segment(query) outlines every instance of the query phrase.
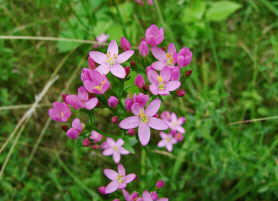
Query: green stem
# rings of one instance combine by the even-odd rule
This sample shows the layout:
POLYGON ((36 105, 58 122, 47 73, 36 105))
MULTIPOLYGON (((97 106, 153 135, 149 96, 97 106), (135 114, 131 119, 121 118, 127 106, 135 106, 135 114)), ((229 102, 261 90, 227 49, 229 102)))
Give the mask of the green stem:
POLYGON ((144 177, 146 170, 146 152, 145 148, 142 148, 141 155, 141 175, 143 175, 144 177))

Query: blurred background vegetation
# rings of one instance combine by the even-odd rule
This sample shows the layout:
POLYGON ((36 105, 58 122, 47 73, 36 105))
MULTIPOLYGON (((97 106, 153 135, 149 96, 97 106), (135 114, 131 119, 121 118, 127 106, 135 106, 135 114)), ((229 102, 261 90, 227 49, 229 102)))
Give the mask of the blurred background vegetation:
MULTIPOLYGON (((93 40, 102 33, 110 34, 110 39, 118 39, 125 35, 133 45, 138 45, 147 27, 154 23, 166 28, 164 45, 172 41, 180 48, 187 45, 193 52, 193 61, 186 69, 193 69, 193 74, 182 84, 187 93, 183 98, 171 97, 165 102, 164 107, 186 117, 187 121, 185 126, 187 133, 183 142, 176 146, 172 156, 153 154, 154 161, 147 161, 147 174, 132 188, 140 190, 152 186, 159 177, 166 181, 166 187, 162 190, 162 194, 169 197, 170 201, 200 200, 204 201, 217 200, 229 201, 244 200, 278 200, 278 151, 277 120, 278 74, 277 64, 278 60, 278 2, 267 0, 235 0, 227 1, 205 0, 158 0, 159 6, 139 5, 135 1, 81 0, 0 0, 0 35, 9 37, 0 38, 0 143, 0 165, 5 168, 0 181, 0 200, 37 200, 72 200, 76 201, 97 200, 97 187, 108 183, 103 176, 103 168, 111 166, 111 161, 105 159, 88 148, 81 147, 79 142, 73 142, 68 139, 59 124, 51 122, 48 118, 47 110, 53 101, 59 99, 61 92, 76 93, 76 87, 80 85, 80 69, 87 65, 88 51, 92 49, 92 44, 60 41, 12 39, 8 36, 44 36, 88 40, 93 40), (57 74, 60 78, 50 87, 31 118, 21 119, 44 87, 57 74), (266 121, 231 123, 239 121, 266 117, 266 121), (21 126, 17 127, 19 121, 21 126)), ((109 124, 111 115, 108 111, 99 116, 99 127, 111 131, 115 126, 109 124)), ((138 172, 140 158, 132 156, 126 160, 129 172, 138 172)), ((105 197, 102 200, 112 200, 117 194, 105 197)))

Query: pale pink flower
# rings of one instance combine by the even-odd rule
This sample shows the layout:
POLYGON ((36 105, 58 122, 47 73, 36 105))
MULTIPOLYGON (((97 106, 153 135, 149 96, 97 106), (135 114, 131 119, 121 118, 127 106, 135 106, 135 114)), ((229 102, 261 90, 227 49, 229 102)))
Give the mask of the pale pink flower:
POLYGON ((171 119, 171 115, 169 111, 163 111, 160 116, 161 116, 162 119, 166 121, 170 121, 171 119))
POLYGON ((185 118, 183 117, 177 118, 176 114, 174 113, 171 114, 171 119, 170 121, 166 121, 166 122, 170 129, 175 130, 173 131, 177 131, 181 133, 185 133, 185 129, 182 126, 183 122, 184 124, 185 118))
POLYGON ((166 124, 160 119, 153 117, 158 111, 161 103, 161 99, 154 99, 149 105, 146 109, 146 110, 137 103, 133 104, 132 107, 132 111, 135 116, 132 116, 125 119, 120 122, 119 126, 123 129, 129 129, 138 127, 138 132, 139 140, 143 146, 147 145, 149 143, 150 137, 150 127, 156 130, 165 130, 168 128, 167 124, 166 124))
POLYGON ((160 71, 165 67, 175 68, 176 60, 177 57, 175 45, 172 43, 171 42, 168 46, 168 51, 167 53, 163 50, 157 47, 153 47, 152 46, 151 51, 153 55, 158 61, 154 62, 152 65, 152 67, 156 70, 160 71))
POLYGON ((98 71, 85 68, 83 68, 82 71, 81 75, 81 79, 86 90, 90 92, 91 93, 100 94, 104 94, 110 87, 110 83, 106 77, 106 76, 99 73, 98 71))
POLYGON ((126 201, 142 201, 142 198, 140 198, 138 193, 136 192, 131 193, 133 194, 129 194, 124 188, 122 191, 124 197, 126 201))
POLYGON ((141 56, 146 57, 149 53, 148 45, 146 41, 144 40, 142 40, 139 45, 139 53, 141 56))
POLYGON ((155 95, 161 94, 159 95, 168 95, 169 93, 170 92, 175 90, 180 87, 180 81, 172 81, 170 80, 171 76, 171 71, 169 68, 165 68, 160 72, 160 76, 156 71, 150 70, 149 70, 147 75, 149 80, 151 82, 150 89, 151 93, 155 95))
POLYGON ((97 143, 101 141, 103 137, 101 134, 96 131, 92 130, 94 131, 91 131, 90 135, 90 139, 91 139, 95 142, 97 143))
POLYGON ((106 146, 104 152, 103 150, 103 155, 108 156, 113 155, 113 161, 114 159, 115 163, 119 163, 121 158, 121 155, 126 155, 130 153, 124 148, 121 146, 125 143, 124 142, 122 139, 118 139, 116 143, 112 138, 107 138, 106 142, 107 144, 107 148, 106 146))
POLYGON ((129 41, 124 37, 121 37, 120 41, 121 47, 124 51, 130 50, 131 49, 131 45, 129 41))
POLYGON ((85 109, 92 110, 98 103, 98 99, 95 97, 89 99, 89 96, 87 90, 83 87, 79 87, 78 90, 78 95, 72 94, 74 95, 67 95, 66 98, 66 102, 71 105, 74 109, 87 108, 85 109))
POLYGON ((101 52, 95 51, 91 51, 89 54, 93 59, 96 63, 100 64, 97 68, 96 70, 101 73, 106 75, 107 74, 111 71, 111 73, 115 76, 119 78, 125 78, 126 74, 125 69, 120 64, 126 61, 134 54, 134 50, 129 50, 124 52, 119 55, 118 54, 118 46, 115 40, 112 40, 109 45, 108 47, 107 54, 105 54, 101 52))
POLYGON ((81 122, 80 119, 76 118, 72 121, 72 128, 70 128, 67 132, 67 136, 72 139, 74 139, 78 138, 79 135, 82 131, 83 127, 81 122))
POLYGON ((123 189, 126 188, 127 184, 133 181, 136 177, 136 176, 134 173, 126 175, 126 172, 124 167, 122 166, 124 165, 119 164, 118 167, 118 172, 115 171, 111 169, 104 169, 104 172, 105 176, 111 180, 112 180, 105 188, 105 193, 108 194, 114 192, 119 189, 123 189))
POLYGON ((192 53, 189 48, 182 48, 178 54, 177 57, 177 62, 179 67, 183 67, 189 65, 191 63, 192 57, 192 53))
POLYGON ((97 48, 104 45, 104 44, 107 40, 109 36, 109 35, 102 33, 102 34, 96 37, 96 42, 97 40, 98 44, 96 44, 95 43, 94 48, 97 48))
POLYGON ((169 152, 172 152, 173 144, 176 144, 177 142, 175 138, 170 134, 167 134, 163 132, 160 132, 160 137, 163 139, 158 143, 158 147, 166 147, 169 152))
POLYGON ((164 39, 164 29, 162 28, 159 29, 156 24, 155 26, 154 24, 150 26, 146 31, 145 36, 146 42, 152 46, 156 46, 160 44, 164 39))
MULTIPOLYGON (((143 192, 142 201, 154 201, 154 200, 151 195, 152 194, 147 191, 145 191, 143 192)), ((161 198, 156 201, 168 201, 168 198, 161 198)))
POLYGON ((71 114, 70 108, 69 108, 67 104, 59 102, 54 102, 53 104, 53 108, 49 109, 48 112, 49 115, 52 120, 61 122, 65 122, 70 118, 71 114))

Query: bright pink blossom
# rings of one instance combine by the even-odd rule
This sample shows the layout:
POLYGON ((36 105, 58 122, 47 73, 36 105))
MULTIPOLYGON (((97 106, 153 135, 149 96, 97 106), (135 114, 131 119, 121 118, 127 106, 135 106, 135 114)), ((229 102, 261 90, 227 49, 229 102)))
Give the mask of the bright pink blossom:
POLYGON ((157 187, 155 188, 159 188, 158 189, 163 187, 165 185, 163 180, 158 180, 155 186, 157 187))
POLYGON ((189 65, 191 63, 192 57, 192 53, 189 48, 182 48, 178 54, 177 57, 177 62, 179 67, 183 67, 189 65))
POLYGON ((119 102, 118 98, 114 96, 110 96, 108 100, 108 106, 112 108, 118 107, 117 106, 119 102))
POLYGON ((176 91, 176 95, 180 97, 183 97, 185 94, 185 90, 184 89, 180 89, 176 91))
POLYGON ((82 145, 86 147, 90 145, 90 140, 87 138, 85 138, 84 140, 83 138, 82 145))
POLYGON ((166 122, 169 127, 169 128, 173 130, 181 133, 185 133, 185 129, 182 126, 183 122, 184 124, 185 118, 183 117, 177 118, 176 114, 174 113, 171 114, 171 119, 170 121, 166 121, 166 122))
POLYGON ((126 175, 125 167, 124 169, 123 165, 119 164, 118 167, 118 172, 115 171, 111 169, 104 169, 104 172, 105 176, 111 180, 113 180, 106 186, 105 190, 106 194, 110 194, 110 193, 114 192, 119 189, 123 189, 126 188, 127 184, 133 181, 136 177, 136 175, 134 173, 126 175))
POLYGON ((131 45, 129 41, 124 37, 121 37, 120 41, 121 47, 124 51, 130 50, 131 49, 131 45))
POLYGON ((168 45, 168 51, 167 53, 163 50, 157 47, 153 47, 152 46, 151 51, 153 55, 158 61, 154 62, 152 65, 152 67, 156 70, 161 71, 164 67, 177 68, 174 66, 176 63, 176 59, 177 57, 175 45, 172 43, 168 45))
POLYGON ((156 130, 165 130, 169 127, 160 119, 152 117, 158 112, 161 103, 161 99, 154 99, 149 105, 146 109, 146 110, 137 103, 133 104, 132 107, 132 111, 135 116, 132 116, 125 119, 120 122, 119 126, 123 129, 129 129, 138 127, 138 132, 139 140, 143 146, 147 145, 149 143, 150 137, 150 127, 156 130))
POLYGON ((76 118, 72 121, 72 128, 70 128, 67 132, 67 136, 72 139, 74 139, 78 138, 79 135, 82 131, 83 127, 81 122, 80 119, 76 118))
POLYGON ((71 105, 74 109, 87 108, 85 109, 92 110, 98 103, 98 99, 94 97, 89 99, 89 96, 87 90, 83 87, 79 87, 78 90, 78 95, 72 94, 74 95, 68 95, 66 98, 66 102, 71 105))
POLYGON ((125 101, 125 109, 130 112, 131 112, 131 108, 133 104, 133 99, 131 98, 126 98, 125 101))
POLYGON ((154 201, 155 201, 159 198, 157 192, 153 191, 155 192, 151 192, 151 196, 154 201))
POLYGON ((112 138, 107 138, 106 142, 107 144, 104 151, 103 150, 103 155, 108 156, 113 155, 113 160, 114 158, 115 163, 119 163, 120 161, 121 155, 126 155, 130 153, 124 148, 121 146, 125 143, 124 142, 122 139, 118 139, 116 143, 112 138))
POLYGON ((103 195, 106 194, 105 191, 105 187, 104 186, 100 186, 98 189, 99 192, 101 192, 99 193, 103 195))
POLYGON ((93 141, 97 143, 100 142, 102 140, 103 136, 97 132, 93 130, 94 131, 91 131, 90 135, 90 139, 95 140, 93 141))
POLYGON ((140 74, 138 74, 135 78, 134 83, 135 81, 135 85, 139 88, 142 88, 145 84, 144 77, 140 74))
POLYGON ((52 120, 61 122, 65 122, 70 118, 71 114, 70 108, 69 108, 67 104, 59 102, 54 102, 53 104, 53 108, 49 109, 48 112, 49 115, 52 120))
POLYGON ((142 40, 139 45, 139 53, 141 56, 146 57, 149 53, 148 45, 146 41, 144 40, 142 40))
POLYGON ((170 80, 171 76, 171 70, 168 68, 164 68, 161 72, 159 76, 156 71, 150 70, 148 72, 148 78, 151 83, 150 88, 151 93, 155 95, 161 94, 159 95, 168 95, 169 93, 170 92, 175 90, 180 87, 180 82, 178 81, 172 81, 170 80))
POLYGON ((138 193, 136 192, 131 193, 133 194, 129 194, 124 188, 122 191, 124 197, 126 201, 142 201, 142 198, 140 198, 138 193))
POLYGON ((91 93, 100 94, 104 94, 110 87, 110 83, 106 77, 98 72, 98 71, 85 68, 83 68, 81 76, 81 79, 85 88, 91 93))
MULTIPOLYGON (((143 192, 142 201, 154 201, 154 200, 151 195, 152 194, 147 191, 145 191, 143 192)), ((156 201, 168 201, 168 198, 161 198, 156 201)))
POLYGON ((163 132, 160 132, 160 137, 163 139, 158 143, 158 147, 166 147, 169 152, 172 152, 173 144, 176 144, 177 142, 175 138, 170 134, 167 134, 163 132))
POLYGON ((115 76, 119 78, 125 78, 126 74, 125 69, 120 64, 126 61, 134 54, 134 50, 129 50, 124 52, 119 55, 118 54, 118 46, 115 40, 112 40, 109 45, 108 47, 107 54, 105 54, 101 52, 96 51, 92 51, 88 54, 92 57, 96 63, 100 64, 97 68, 96 70, 101 73, 106 75, 107 74, 111 71, 111 73, 115 76))
POLYGON ((145 36, 146 42, 152 46, 155 46, 160 44, 164 39, 164 29, 162 28, 159 29, 156 24, 155 26, 154 24, 150 26, 146 31, 145 36))
POLYGON ((137 94, 139 95, 134 94, 133 97, 133 101, 134 103, 138 103, 140 107, 144 107, 147 103, 149 99, 149 96, 142 93, 137 94))
POLYGON ((88 65, 89 69, 94 70, 96 68, 96 64, 93 59, 89 56, 88 59, 88 65))

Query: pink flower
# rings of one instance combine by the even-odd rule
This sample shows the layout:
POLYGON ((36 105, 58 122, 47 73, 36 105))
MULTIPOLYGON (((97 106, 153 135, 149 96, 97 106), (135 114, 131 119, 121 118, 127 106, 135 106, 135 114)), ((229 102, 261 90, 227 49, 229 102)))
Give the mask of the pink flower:
POLYGON ((154 201, 155 201, 159 198, 157 192, 153 191, 155 192, 151 192, 151 196, 154 201))
POLYGON ((49 109, 48 112, 49 115, 52 120, 61 122, 65 122, 70 118, 71 114, 70 108, 69 108, 67 104, 59 102, 54 102, 53 104, 53 108, 49 109))
POLYGON ((160 116, 161 116, 162 119, 168 121, 172 120, 171 119, 171 115, 169 111, 163 111, 160 116))
POLYGON ((102 140, 103 136, 97 132, 93 130, 94 131, 91 131, 90 135, 90 139, 95 140, 93 141, 97 143, 100 142, 102 140))
POLYGON ((124 189, 122 189, 122 192, 124 197, 126 201, 142 201, 142 198, 140 198, 138 193, 136 192, 132 192, 134 193, 130 194, 124 189))
POLYGON ((175 68, 174 66, 176 63, 176 57, 177 57, 176 53, 176 49, 174 44, 172 43, 168 45, 168 51, 167 53, 161 49, 157 47, 153 47, 152 46, 151 51, 153 55, 158 61, 154 62, 152 65, 152 67, 156 70, 160 71, 161 70, 166 66, 173 68, 175 68))
POLYGON ((149 53, 148 45, 146 41, 144 40, 142 40, 139 45, 139 53, 141 56, 146 57, 149 53))
MULTIPOLYGON (((143 194, 142 199, 143 197, 142 201, 154 201, 151 195, 148 191, 144 191, 143 194)), ((168 201, 168 198, 161 198, 156 201, 168 201)))
POLYGON ((152 46, 155 46, 160 44, 164 39, 164 29, 162 28, 159 29, 156 24, 155 26, 154 24, 150 26, 146 31, 145 36, 146 42, 152 46))
POLYGON ((87 91, 84 87, 79 87, 78 90, 78 95, 68 95, 66 98, 66 102, 71 105, 74 109, 87 108, 85 109, 92 110, 98 103, 98 99, 94 97, 90 99, 87 91))
POLYGON ((105 191, 105 187, 104 186, 100 186, 98 189, 99 192, 101 192, 99 193, 103 195, 106 194, 105 191))
POLYGON ((125 109, 130 112, 131 112, 131 108, 133 104, 133 99, 132 98, 128 98, 126 99, 125 100, 125 109))
POLYGON ((132 116, 125 119, 120 122, 119 126, 123 129, 129 129, 138 127, 138 133, 139 139, 142 145, 144 146, 148 144, 150 139, 150 127, 157 130, 165 130, 169 127, 161 120, 153 117, 158 111, 161 103, 161 99, 154 99, 149 105, 146 110, 137 103, 133 104, 132 107, 132 111, 135 116, 132 116))
POLYGON ((119 163, 120 161, 121 155, 126 155, 130 153, 125 149, 121 146, 125 143, 124 142, 122 139, 118 139, 116 143, 112 138, 107 138, 106 142, 107 144, 104 151, 103 150, 103 155, 108 156, 113 155, 113 159, 115 163, 119 163))
POLYGON ((153 0, 148 0, 148 4, 151 5, 153 5, 153 0))
POLYGON ((100 94, 104 94, 110 87, 110 83, 106 77, 95 70, 91 70, 86 68, 83 68, 81 76, 81 79, 85 88, 91 93, 100 94))
POLYGON ((181 133, 185 133, 185 129, 182 126, 183 122, 184 124, 185 118, 183 117, 177 118, 176 114, 174 113, 171 114, 171 119, 170 121, 166 121, 166 122, 170 129, 175 130, 173 131, 177 131, 181 133))
POLYGON ((83 127, 80 120, 77 118, 75 118, 72 122, 72 128, 71 128, 67 131, 67 135, 69 138, 74 139, 78 138, 79 135, 82 131, 83 127))
POLYGON ((82 145, 86 147, 90 145, 90 140, 87 138, 85 138, 84 140, 83 138, 82 145))
POLYGON ((171 68, 171 80, 179 80, 180 78, 180 69, 178 68, 171 68))
POLYGON ((175 138, 177 142, 181 142, 183 140, 184 136, 185 135, 179 132, 177 132, 173 130, 171 132, 173 137, 175 138))
POLYGON ((185 95, 185 91, 186 90, 180 89, 176 91, 176 95, 180 97, 183 97, 185 95))
POLYGON ((134 173, 126 175, 125 167, 124 169, 123 165, 119 164, 118 167, 118 172, 115 171, 111 169, 104 169, 104 173, 106 177, 107 177, 111 180, 112 180, 105 189, 106 194, 109 194, 116 191, 118 189, 122 189, 126 188, 127 184, 133 181, 136 177, 136 176, 137 175, 133 174, 134 173))
POLYGON ((183 67, 189 65, 191 63, 192 57, 192 53, 189 48, 182 48, 178 54, 177 58, 177 62, 179 67, 183 67))
POLYGON ((130 50, 131 48, 130 42, 124 37, 121 37, 120 41, 121 47, 124 51, 130 50))
POLYGON ((98 43, 99 44, 94 45, 94 48, 99 48, 97 47, 103 46, 103 45, 107 40, 109 36, 109 35, 102 33, 102 34, 96 37, 96 39, 98 43))
POLYGON ((142 88, 145 84, 144 77, 140 74, 138 74, 135 78, 134 83, 135 81, 135 85, 139 88, 142 88))
POLYGON ((100 64, 97 68, 96 70, 101 73, 106 75, 107 74, 111 71, 111 73, 115 76, 119 78, 125 78, 126 74, 125 70, 120 64, 126 61, 134 54, 134 50, 129 50, 124 52, 119 55, 118 54, 118 46, 115 40, 112 40, 109 45, 108 47, 107 54, 105 54, 101 52, 95 51, 91 51, 89 54, 92 59, 97 63, 100 64))
POLYGON ((165 185, 163 180, 158 180, 155 186, 157 187, 155 188, 159 188, 158 189, 163 187, 165 185))
POLYGON ((150 70, 148 72, 148 78, 151 83, 150 90, 152 93, 152 94, 156 95, 160 94, 161 95, 168 95, 169 93, 170 92, 175 90, 180 87, 180 82, 178 81, 170 81, 171 75, 171 70, 168 68, 164 68, 161 72, 159 76, 156 71, 150 70))
POLYGON ((158 143, 158 147, 166 147, 169 152, 172 152, 173 144, 176 144, 177 142, 175 138, 170 134, 167 134, 163 132, 160 132, 160 137, 163 139, 158 143))
POLYGON ((108 103, 109 107, 113 108, 117 107, 117 106, 119 102, 118 98, 114 96, 110 96, 108 100, 108 103))
POLYGON ((89 57, 88 58, 88 67, 93 70, 94 69, 96 68, 96 65, 93 59, 89 57))
POLYGON ((138 103, 140 107, 144 107, 147 103, 149 99, 149 96, 142 93, 137 94, 139 95, 134 94, 133 97, 133 101, 134 103, 138 103))
POLYGON ((117 123, 118 121, 118 116, 113 116, 112 119, 112 123, 117 123))

